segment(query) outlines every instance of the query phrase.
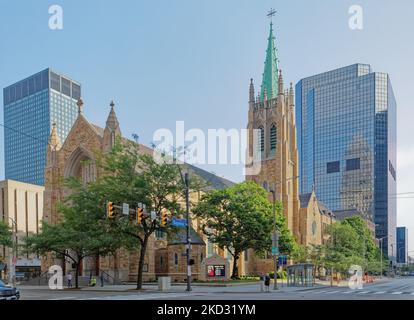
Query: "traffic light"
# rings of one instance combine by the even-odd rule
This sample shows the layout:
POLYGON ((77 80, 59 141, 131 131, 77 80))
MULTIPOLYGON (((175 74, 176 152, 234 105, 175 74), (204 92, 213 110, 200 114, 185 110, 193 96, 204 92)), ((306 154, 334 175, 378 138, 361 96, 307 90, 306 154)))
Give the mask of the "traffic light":
POLYGON ((108 202, 107 205, 107 217, 111 219, 114 218, 114 209, 113 202, 108 202))
POLYGON ((167 213, 165 209, 164 208, 161 212, 161 226, 164 226, 162 227, 166 226, 167 222, 167 213))
POLYGON ((137 218, 136 216, 137 224, 139 225, 141 224, 143 216, 143 208, 138 207, 137 210, 137 218))

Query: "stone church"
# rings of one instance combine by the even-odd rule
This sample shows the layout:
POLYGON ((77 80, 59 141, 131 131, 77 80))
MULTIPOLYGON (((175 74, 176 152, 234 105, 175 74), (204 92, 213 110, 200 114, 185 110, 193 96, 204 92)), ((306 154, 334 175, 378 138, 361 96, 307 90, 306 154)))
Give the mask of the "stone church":
MULTIPOLYGON (((59 220, 59 215, 56 204, 68 195, 62 184, 63 179, 70 177, 76 177, 86 182, 93 181, 101 174, 94 163, 96 152, 110 150, 113 146, 117 137, 122 137, 120 126, 115 111, 115 106, 113 101, 110 105, 110 111, 104 128, 94 125, 87 120, 82 112, 83 102, 78 100, 78 116, 72 128, 63 144, 59 140, 56 125, 53 125, 49 139, 45 172, 44 213, 44 220, 51 224, 56 224, 59 220)), ((185 280, 186 259, 182 254, 185 250, 186 239, 178 234, 176 239, 167 240, 164 234, 155 233, 151 238, 147 250, 144 266, 144 281, 155 280, 157 276, 169 274, 175 282, 185 280)), ((135 281, 137 276, 138 262, 138 252, 130 252, 121 249, 114 255, 103 257, 88 257, 84 260, 80 269, 83 276, 97 275, 103 272, 107 277, 108 281, 135 281)), ((193 274, 194 279, 199 279, 203 260, 207 257, 207 239, 202 235, 192 230, 191 234, 192 242, 192 259, 194 259, 193 274)), ((196 167, 185 164, 190 176, 196 175, 205 181, 209 188, 220 189, 232 186, 232 182, 196 167)), ((54 264, 61 265, 65 273, 74 269, 70 263, 49 255, 42 260, 42 272, 47 271, 50 266, 54 264)), ((139 150, 143 153, 152 154, 153 150, 139 143, 139 150)), ((200 197, 200 193, 190 193, 190 201, 197 201, 200 197)), ((198 222, 193 220, 193 227, 197 230, 198 222)))
MULTIPOLYGON (((251 161, 246 161, 246 180, 255 181, 269 192, 269 200, 281 201, 283 205, 283 212, 289 228, 299 244, 306 245, 323 243, 323 231, 327 224, 331 224, 332 213, 324 204, 317 200, 315 194, 299 195, 299 190, 297 134, 295 120, 294 93, 292 83, 290 83, 289 89, 285 89, 282 72, 279 68, 272 23, 270 23, 270 30, 268 40, 265 63, 260 91, 256 96, 253 79, 250 80, 249 95, 248 126, 248 157, 251 161)), ((245 272, 254 273, 263 270, 272 270, 273 263, 271 259, 260 259, 250 252, 251 262, 245 267, 245 272)))

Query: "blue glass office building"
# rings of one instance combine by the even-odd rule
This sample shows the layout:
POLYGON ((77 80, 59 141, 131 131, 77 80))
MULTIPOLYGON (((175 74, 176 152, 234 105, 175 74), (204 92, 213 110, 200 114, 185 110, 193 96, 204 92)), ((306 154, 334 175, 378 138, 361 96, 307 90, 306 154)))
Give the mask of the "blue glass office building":
POLYGON ((78 109, 76 104, 81 95, 81 88, 80 84, 50 69, 46 69, 25 79, 3 89, 4 119, 5 178, 44 186, 44 170, 46 158, 46 149, 51 128, 53 123, 57 124, 58 133, 62 143, 65 139, 77 117, 78 109))
POLYGON ((396 231, 397 237, 397 263, 405 264, 407 263, 408 253, 408 231, 406 227, 397 227, 397 233, 396 231))
POLYGON ((314 188, 319 199, 324 202, 333 210, 341 210, 356 209, 376 224, 376 238, 383 238, 383 251, 391 257, 395 257, 396 207, 396 104, 389 76, 384 73, 372 72, 369 64, 356 64, 299 80, 296 86, 296 114, 299 157, 300 193, 309 193, 314 188))

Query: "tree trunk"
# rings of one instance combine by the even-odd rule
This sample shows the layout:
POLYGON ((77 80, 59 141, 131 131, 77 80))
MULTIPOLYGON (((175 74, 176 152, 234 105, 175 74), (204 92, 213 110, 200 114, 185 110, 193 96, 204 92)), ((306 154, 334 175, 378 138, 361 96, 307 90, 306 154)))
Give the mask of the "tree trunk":
POLYGON ((231 278, 233 279, 237 279, 239 278, 238 269, 238 263, 237 263, 239 258, 239 254, 238 254, 234 256, 232 272, 232 274, 231 278))
POLYGON ((145 255, 148 241, 148 237, 149 236, 145 235, 143 243, 141 243, 141 247, 140 252, 138 267, 137 284, 137 290, 138 290, 142 289, 143 279, 143 268, 145 259, 145 255))
POLYGON ((79 281, 80 269, 82 266, 83 258, 78 258, 78 260, 76 264, 75 271, 75 288, 78 289, 79 287, 79 281))
POLYGON ((75 275, 75 288, 78 289, 79 287, 78 283, 79 273, 80 262, 79 260, 76 264, 75 275))

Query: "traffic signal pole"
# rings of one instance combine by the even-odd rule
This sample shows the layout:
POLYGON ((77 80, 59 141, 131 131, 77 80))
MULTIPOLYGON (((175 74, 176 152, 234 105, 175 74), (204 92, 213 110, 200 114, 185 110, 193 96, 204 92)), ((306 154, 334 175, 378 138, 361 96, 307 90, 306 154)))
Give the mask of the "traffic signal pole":
POLYGON ((185 173, 184 179, 185 183, 185 190, 186 212, 186 216, 187 224, 186 228, 187 234, 186 233, 187 239, 186 257, 187 259, 187 291, 191 291, 191 266, 190 262, 191 252, 191 246, 190 229, 189 208, 189 174, 185 173))

